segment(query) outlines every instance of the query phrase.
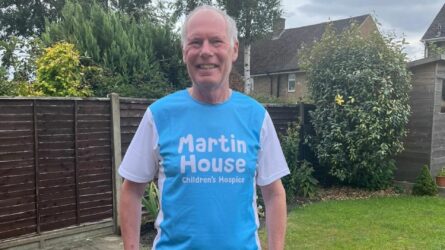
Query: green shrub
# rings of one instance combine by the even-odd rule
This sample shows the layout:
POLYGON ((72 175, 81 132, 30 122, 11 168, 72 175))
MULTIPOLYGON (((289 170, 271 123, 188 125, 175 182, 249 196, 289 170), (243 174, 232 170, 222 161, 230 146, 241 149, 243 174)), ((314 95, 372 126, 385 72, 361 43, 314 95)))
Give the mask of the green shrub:
POLYGON ((285 135, 281 137, 281 144, 288 166, 290 170, 290 174, 282 179, 283 184, 286 191, 287 196, 286 196, 289 201, 293 200, 296 195, 312 198, 316 195, 316 187, 318 182, 313 176, 314 169, 312 167, 308 162, 304 161, 303 163, 299 162, 300 127, 297 123, 291 123, 288 127, 285 135))
POLYGON ((406 66, 406 57, 402 50, 403 42, 396 42, 392 37, 383 37, 377 32, 364 36, 355 25, 341 33, 335 31, 333 27, 328 28, 321 40, 313 45, 302 50, 300 62, 307 73, 308 88, 312 99, 317 108, 311 113, 311 120, 316 134, 310 138, 311 147, 317 156, 321 165, 326 167, 326 171, 344 184, 372 189, 382 189, 391 185, 395 168, 394 156, 403 150, 402 140, 406 134, 406 127, 410 111, 410 107, 408 102, 410 86, 410 75, 406 66))
POLYGON ((413 187, 412 192, 413 195, 426 196, 433 196, 437 194, 438 192, 437 187, 430 173, 427 165, 423 165, 421 172, 416 181, 413 187))
POLYGON ((298 150, 299 152, 300 134, 299 136, 300 126, 295 122, 289 124, 285 135, 280 136, 282 149, 288 165, 290 171, 289 175, 282 178, 282 182, 284 187, 286 191, 286 196, 288 200, 293 200, 297 192, 297 188, 294 181, 296 178, 295 176, 297 172, 298 150))
POLYGON ((153 181, 148 184, 146 188, 144 197, 142 199, 142 204, 144 208, 148 213, 149 214, 149 218, 154 219, 155 219, 159 211, 160 206, 159 205, 159 199, 158 201, 159 195, 159 191, 155 182, 154 183, 153 181))
POLYGON ((295 183, 296 191, 297 195, 309 198, 313 198, 317 195, 317 190, 318 180, 313 177, 314 168, 312 166, 310 162, 304 161, 303 162, 296 170, 295 176, 294 174, 293 177, 293 183, 295 183))
POLYGON ((37 81, 33 84, 38 93, 43 95, 50 96, 88 96, 92 94, 89 86, 82 85, 82 68, 80 64, 80 57, 79 52, 75 49, 73 44, 62 42, 53 45, 52 47, 46 48, 43 54, 37 61, 37 81))

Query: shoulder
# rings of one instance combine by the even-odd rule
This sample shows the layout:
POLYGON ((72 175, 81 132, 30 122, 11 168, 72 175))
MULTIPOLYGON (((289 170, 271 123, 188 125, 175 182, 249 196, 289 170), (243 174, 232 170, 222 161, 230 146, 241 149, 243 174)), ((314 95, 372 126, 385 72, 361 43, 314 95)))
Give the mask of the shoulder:
POLYGON ((256 100, 253 98, 237 91, 233 91, 233 94, 232 92, 233 97, 232 99, 235 104, 238 105, 243 108, 247 108, 250 110, 255 110, 261 113, 267 112, 264 106, 256 100))
POLYGON ((186 90, 182 90, 175 92, 159 99, 152 103, 149 107, 150 110, 154 113, 156 113, 161 111, 165 111, 170 109, 174 109, 175 107, 182 106, 187 101, 186 90))

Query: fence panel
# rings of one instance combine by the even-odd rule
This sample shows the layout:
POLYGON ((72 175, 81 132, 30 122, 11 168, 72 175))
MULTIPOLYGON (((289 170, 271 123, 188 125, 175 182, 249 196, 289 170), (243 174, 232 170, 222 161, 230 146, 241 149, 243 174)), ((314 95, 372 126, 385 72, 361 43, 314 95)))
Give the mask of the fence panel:
POLYGON ((12 100, 6 100, 1 102, 0 111, 0 239, 35 232, 36 230, 36 188, 35 190, 36 179, 34 165, 34 131, 33 100, 22 101, 12 100))
POLYGON ((0 99, 0 239, 57 229, 86 222, 101 220, 112 216, 112 190, 111 125, 110 104, 108 99, 92 99, 46 98, 24 99, 0 99))

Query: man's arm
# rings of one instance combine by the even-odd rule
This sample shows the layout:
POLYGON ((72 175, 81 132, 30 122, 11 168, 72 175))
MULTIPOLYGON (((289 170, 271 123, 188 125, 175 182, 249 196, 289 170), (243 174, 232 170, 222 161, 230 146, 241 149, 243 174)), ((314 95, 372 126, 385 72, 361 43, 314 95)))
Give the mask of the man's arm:
POLYGON ((265 205, 266 217, 266 223, 268 239, 268 250, 280 250, 284 249, 284 244, 286 228, 287 217, 286 196, 285 191, 282 184, 280 179, 279 179, 268 185, 261 187, 261 190, 265 205))
POLYGON ((141 214, 141 199, 144 193, 145 187, 148 183, 136 183, 128 180, 124 180, 121 190, 120 206, 119 208, 120 212, 119 216, 121 228, 122 237, 124 244, 124 250, 139 249, 140 232, 141 214))

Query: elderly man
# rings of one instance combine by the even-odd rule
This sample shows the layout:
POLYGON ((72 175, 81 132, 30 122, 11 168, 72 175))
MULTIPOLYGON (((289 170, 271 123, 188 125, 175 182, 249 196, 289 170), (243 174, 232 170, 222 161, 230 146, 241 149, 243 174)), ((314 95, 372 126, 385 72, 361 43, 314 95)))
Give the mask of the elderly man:
POLYGON ((238 42, 235 22, 225 13, 213 7, 203 6, 197 8, 187 16, 182 29, 183 58, 192 82, 192 87, 172 94, 157 101, 148 108, 120 166, 119 173, 125 180, 122 187, 120 206, 120 220, 125 249, 138 249, 141 211, 141 198, 147 183, 157 177, 160 194, 160 210, 155 223, 158 233, 153 244, 153 249, 261 249, 257 231, 259 226, 256 201, 256 185, 260 186, 265 203, 269 250, 283 249, 286 224, 286 209, 285 192, 279 179, 289 173, 272 121, 266 110, 254 100, 229 88, 229 76, 232 64, 238 57, 238 42))

